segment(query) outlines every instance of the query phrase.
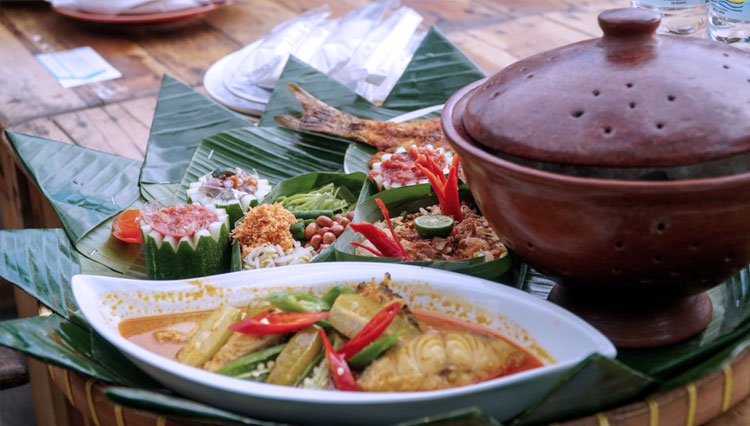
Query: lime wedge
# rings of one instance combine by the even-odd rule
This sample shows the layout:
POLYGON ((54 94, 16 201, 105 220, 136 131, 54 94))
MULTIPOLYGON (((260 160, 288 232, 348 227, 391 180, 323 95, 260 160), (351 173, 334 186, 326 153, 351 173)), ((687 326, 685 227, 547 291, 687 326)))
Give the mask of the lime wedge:
POLYGON ((418 217, 413 221, 418 234, 424 238, 428 238, 439 237, 443 238, 449 236, 454 226, 454 221, 451 217, 443 215, 424 215, 418 217))

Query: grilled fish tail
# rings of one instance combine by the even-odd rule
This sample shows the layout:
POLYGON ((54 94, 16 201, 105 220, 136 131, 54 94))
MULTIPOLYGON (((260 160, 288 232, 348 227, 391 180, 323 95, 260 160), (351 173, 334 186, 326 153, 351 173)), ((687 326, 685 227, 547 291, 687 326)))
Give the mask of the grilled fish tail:
POLYGON ((298 118, 290 115, 273 117, 282 126, 296 130, 302 130, 327 134, 352 139, 361 140, 361 136, 351 130, 363 120, 352 115, 345 113, 326 104, 313 96, 295 84, 291 83, 286 83, 295 97, 301 104, 304 111, 301 117, 298 118))

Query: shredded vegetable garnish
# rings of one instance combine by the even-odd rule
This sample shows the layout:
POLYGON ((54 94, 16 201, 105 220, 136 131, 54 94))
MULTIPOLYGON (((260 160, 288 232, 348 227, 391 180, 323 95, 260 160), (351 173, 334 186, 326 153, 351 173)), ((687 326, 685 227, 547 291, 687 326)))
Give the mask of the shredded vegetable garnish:
POLYGON ((270 245, 270 244, 259 246, 251 250, 243 259, 243 269, 250 270, 271 267, 310 263, 317 254, 312 247, 302 247, 299 242, 295 241, 292 248, 284 250, 278 245, 270 245))

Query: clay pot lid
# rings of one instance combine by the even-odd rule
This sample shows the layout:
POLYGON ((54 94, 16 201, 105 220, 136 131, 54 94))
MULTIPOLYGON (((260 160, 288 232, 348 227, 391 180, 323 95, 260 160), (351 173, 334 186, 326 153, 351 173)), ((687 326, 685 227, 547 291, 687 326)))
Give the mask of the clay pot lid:
POLYGON ((485 148, 513 156, 550 163, 604 167, 662 167, 693 164, 750 152, 750 57, 746 52, 712 41, 654 34, 660 22, 659 14, 642 9, 610 9, 599 15, 599 23, 604 33, 602 38, 583 41, 539 54, 511 65, 489 79, 468 95, 462 122, 470 136, 485 148))

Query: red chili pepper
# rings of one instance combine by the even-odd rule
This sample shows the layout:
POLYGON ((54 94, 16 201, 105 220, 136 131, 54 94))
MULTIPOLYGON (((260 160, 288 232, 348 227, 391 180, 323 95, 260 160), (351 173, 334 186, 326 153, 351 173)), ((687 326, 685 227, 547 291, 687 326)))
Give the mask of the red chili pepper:
POLYGON ((378 312, 353 338, 348 341, 339 349, 338 353, 342 355, 346 361, 351 358, 371 343, 380 338, 386 329, 391 323, 398 313, 401 307, 401 302, 397 301, 388 305, 378 312))
POLYGON ((353 375, 346 361, 343 356, 334 350, 324 330, 320 330, 324 345, 331 376, 333 380, 336 389, 346 391, 358 391, 353 375))
POLYGON ((328 318, 330 312, 282 312, 278 313, 267 313, 254 316, 243 320, 233 324, 228 329, 243 334, 256 335, 260 335, 279 334, 292 332, 300 330, 321 320, 328 318))
POLYGON ((451 216, 457 221, 462 220, 461 207, 458 195, 458 171, 459 159, 458 155, 454 155, 447 179, 442 171, 430 156, 420 156, 417 161, 417 166, 422 172, 428 178, 437 197, 443 214, 451 216))
POLYGON ((400 258, 404 261, 411 261, 412 259, 404 249, 392 226, 388 211, 381 199, 375 199, 382 213, 393 238, 389 238, 387 234, 379 228, 374 225, 364 221, 357 224, 353 223, 349 225, 354 231, 361 234, 375 246, 375 250, 357 242, 351 242, 352 245, 366 249, 379 257, 393 257, 400 258))
POLYGON ((142 238, 140 226, 140 210, 136 209, 129 209, 131 210, 126 210, 116 217, 112 225, 112 232, 113 236, 122 241, 129 243, 142 243, 142 238))

